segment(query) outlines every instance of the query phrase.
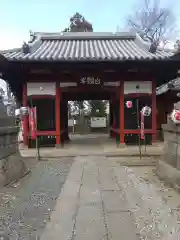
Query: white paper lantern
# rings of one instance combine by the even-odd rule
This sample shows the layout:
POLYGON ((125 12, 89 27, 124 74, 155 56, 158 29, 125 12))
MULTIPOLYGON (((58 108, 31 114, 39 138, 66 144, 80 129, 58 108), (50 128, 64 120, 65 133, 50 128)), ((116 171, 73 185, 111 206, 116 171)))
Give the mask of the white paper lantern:
POLYGON ((151 114, 151 108, 147 106, 146 106, 141 109, 143 110, 141 110, 143 115, 146 116, 150 116, 151 114))
POLYGON ((26 116, 30 115, 29 114, 29 108, 27 107, 21 107, 20 109, 20 113, 21 117, 26 116))

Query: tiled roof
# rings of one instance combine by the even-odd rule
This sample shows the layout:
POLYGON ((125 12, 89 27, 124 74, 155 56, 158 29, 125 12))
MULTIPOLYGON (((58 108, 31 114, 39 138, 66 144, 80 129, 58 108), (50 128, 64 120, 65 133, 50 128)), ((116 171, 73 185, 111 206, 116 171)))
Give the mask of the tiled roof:
POLYGON ((165 84, 164 84, 160 86, 156 89, 156 95, 160 95, 164 93, 165 93, 170 90, 168 86, 168 84, 173 84, 175 89, 180 91, 180 78, 175 78, 177 79, 174 79, 165 84))
POLYGON ((127 33, 93 33, 85 32, 83 33, 36 33, 35 35, 36 39, 32 43, 28 43, 29 49, 28 53, 24 53, 22 48, 11 50, 3 51, 3 55, 9 60, 34 61, 91 61, 93 60, 98 61, 112 61, 135 60, 156 60, 167 59, 173 55, 173 51, 166 51, 158 49, 155 54, 154 54, 149 51, 150 45, 145 42, 138 36, 133 34, 127 33))

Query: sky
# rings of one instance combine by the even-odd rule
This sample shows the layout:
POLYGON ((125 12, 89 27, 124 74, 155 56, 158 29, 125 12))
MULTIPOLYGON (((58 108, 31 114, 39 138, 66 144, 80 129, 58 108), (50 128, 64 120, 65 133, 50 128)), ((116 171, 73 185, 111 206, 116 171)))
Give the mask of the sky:
MULTIPOLYGON (((79 12, 81 14, 93 25, 94 31, 101 32, 114 32, 123 30, 126 31, 125 26, 126 19, 129 14, 133 13, 140 3, 140 0, 70 0, 1 0, 0 3, 1 14, 0 27, 0 50, 21 47, 24 41, 29 41, 29 31, 52 32, 60 32, 69 25, 69 19, 75 12, 79 12)), ((163 6, 168 6, 173 8, 180 28, 180 0, 162 0, 163 6)))
MULTIPOLYGON (((140 0, 88 0, 90 1, 84 0, 1 0, 0 3, 1 14, 0 29, 0 49, 6 49, 20 47, 24 41, 29 41, 29 30, 35 31, 56 32, 60 31, 67 27, 69 23, 69 18, 76 12, 81 13, 87 20, 93 24, 94 31, 111 32, 116 32, 119 25, 119 30, 124 30, 125 21, 127 16, 133 12, 135 8, 140 2, 140 0)), ((177 16, 180 15, 180 0, 162 0, 163 4, 167 1, 167 4, 172 6, 172 2, 177 16)))

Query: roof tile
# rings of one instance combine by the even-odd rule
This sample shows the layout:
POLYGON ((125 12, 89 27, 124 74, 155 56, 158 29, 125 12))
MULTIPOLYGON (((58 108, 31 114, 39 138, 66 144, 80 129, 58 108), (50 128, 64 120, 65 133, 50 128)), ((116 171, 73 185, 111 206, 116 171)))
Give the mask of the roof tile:
POLYGON ((170 51, 157 50, 156 54, 150 53, 146 43, 143 46, 143 40, 139 45, 135 35, 112 34, 101 34, 101 36, 96 33, 88 33, 86 36, 86 33, 72 33, 74 34, 69 33, 57 35, 53 34, 42 34, 38 33, 37 40, 31 44, 30 51, 31 52, 27 54, 23 53, 22 49, 17 49, 14 51, 7 51, 2 54, 8 59, 11 60, 46 61, 66 61, 70 60, 74 61, 78 60, 79 61, 111 61, 134 60, 154 60, 167 59, 174 54, 170 51))

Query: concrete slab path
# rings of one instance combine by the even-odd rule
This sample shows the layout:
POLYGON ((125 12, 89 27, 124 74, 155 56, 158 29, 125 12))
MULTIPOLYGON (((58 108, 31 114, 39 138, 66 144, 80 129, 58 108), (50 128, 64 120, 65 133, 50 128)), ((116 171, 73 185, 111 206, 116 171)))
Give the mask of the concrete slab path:
POLYGON ((47 226, 41 238, 43 240, 53 239, 55 240, 60 238, 64 240, 72 239, 76 240, 87 239, 101 240, 106 239, 132 239, 130 240, 138 239, 136 233, 136 228, 133 223, 130 211, 128 208, 127 202, 125 196, 121 190, 111 170, 107 165, 106 159, 103 157, 98 158, 96 157, 77 157, 77 158, 71 169, 69 176, 64 186, 51 217, 51 220, 47 226))
POLYGON ((91 156, 87 157, 76 157, 75 161, 72 166, 70 172, 62 190, 50 219, 41 237, 41 240, 47 240, 51 239, 56 240, 79 240, 83 239, 104 240, 112 240, 129 239, 133 240, 144 239, 164 239, 162 240, 178 239, 178 235, 180 231, 178 216, 173 214, 167 204, 161 199, 153 185, 146 182, 139 178, 133 173, 132 169, 118 165, 116 161, 109 161, 106 157, 98 156, 91 156))

